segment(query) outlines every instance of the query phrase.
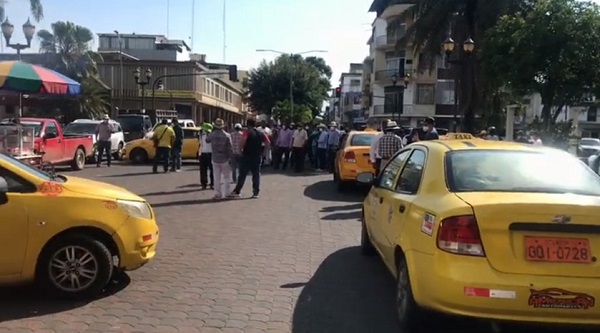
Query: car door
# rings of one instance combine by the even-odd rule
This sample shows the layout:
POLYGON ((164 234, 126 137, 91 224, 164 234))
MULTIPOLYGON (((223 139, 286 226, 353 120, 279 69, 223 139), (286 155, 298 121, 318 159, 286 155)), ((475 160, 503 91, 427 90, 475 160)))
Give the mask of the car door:
POLYGON ((0 202, 0 254, 0 277, 5 276, 18 275, 22 272, 24 258, 26 254, 29 237, 29 214, 26 203, 27 197, 36 191, 36 187, 13 173, 1 167, 0 168, 0 177, 4 178, 8 185, 7 202, 3 203, 0 202))
POLYGON ((335 162, 334 164, 336 168, 335 172, 338 172, 338 176, 339 176, 341 168, 341 164, 343 161, 343 156, 345 147, 346 148, 348 140, 349 135, 347 135, 341 144, 335 155, 335 162))
POLYGON ((198 135, 199 135, 197 130, 193 130, 185 128, 183 130, 184 136, 182 150, 182 158, 189 159, 195 159, 198 153, 199 146, 198 135))
MULTIPOLYGON (((404 165, 400 174, 396 181, 394 191, 390 193, 385 208, 391 216, 386 223, 382 224, 383 228, 382 232, 386 238, 386 254, 392 258, 394 254, 395 248, 399 241, 399 237, 405 236, 406 226, 410 223, 422 223, 425 216, 425 212, 413 206, 413 202, 419 190, 427 158, 427 154, 424 148, 415 148, 404 165)), ((414 236, 406 234, 407 238, 414 236)), ((409 230, 415 230, 414 227, 409 230)))
POLYGON ((381 172, 380 176, 376 179, 374 184, 369 192, 367 199, 369 209, 365 213, 365 218, 369 220, 367 222, 369 234, 373 242, 384 255, 389 250, 385 248, 388 246, 384 231, 385 224, 388 223, 389 213, 387 206, 395 188, 396 180, 400 173, 401 168, 412 150, 410 147, 399 152, 388 164, 381 172))
POLYGON ((45 153, 43 157, 44 161, 53 162, 61 162, 64 158, 64 146, 62 140, 59 136, 59 132, 57 127, 54 122, 47 122, 44 127, 42 131, 42 136, 44 139, 44 151, 45 153))

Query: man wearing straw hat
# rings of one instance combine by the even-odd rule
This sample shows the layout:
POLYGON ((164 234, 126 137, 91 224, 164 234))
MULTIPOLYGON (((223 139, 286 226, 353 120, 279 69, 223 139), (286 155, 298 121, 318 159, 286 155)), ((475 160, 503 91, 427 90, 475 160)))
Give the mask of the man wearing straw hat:
POLYGON ((226 195, 230 193, 231 177, 232 175, 230 163, 233 157, 233 153, 231 135, 224 130, 225 124, 223 120, 218 118, 214 121, 213 130, 206 139, 207 143, 211 144, 212 150, 212 162, 215 185, 215 194, 213 199, 217 200, 221 199, 226 195), (222 191, 224 188, 225 192, 222 191))

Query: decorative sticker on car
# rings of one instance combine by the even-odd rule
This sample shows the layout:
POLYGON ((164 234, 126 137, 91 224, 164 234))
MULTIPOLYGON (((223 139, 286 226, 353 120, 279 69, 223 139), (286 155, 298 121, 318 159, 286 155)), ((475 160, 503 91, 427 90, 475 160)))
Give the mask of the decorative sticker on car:
POLYGON ((53 182, 45 182, 40 185, 39 190, 40 193, 46 196, 54 197, 59 195, 63 192, 63 188, 60 184, 53 182))
POLYGON ((104 204, 105 208, 108 209, 113 210, 118 208, 118 204, 116 202, 110 201, 105 201, 104 204))
POLYGON ((391 223, 391 222, 393 218, 393 205, 390 205, 388 213, 388 224, 391 223))
POLYGON ((436 216, 429 213, 425 213, 422 221, 421 232, 429 236, 432 236, 435 223, 436 216))
POLYGON ((566 309, 587 310, 595 306, 595 298, 589 294, 570 291, 558 288, 549 288, 540 290, 530 289, 530 296, 528 301, 528 305, 534 308, 551 309, 566 309))

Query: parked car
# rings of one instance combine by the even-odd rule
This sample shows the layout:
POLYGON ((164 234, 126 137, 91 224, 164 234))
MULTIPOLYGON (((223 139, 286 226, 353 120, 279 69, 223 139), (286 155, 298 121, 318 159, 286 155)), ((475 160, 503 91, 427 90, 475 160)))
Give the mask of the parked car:
MULTIPOLYGON (((34 150, 38 153, 43 155, 43 163, 49 163, 54 166, 61 165, 70 165, 73 170, 80 170, 84 168, 87 159, 93 155, 93 147, 94 145, 92 135, 69 134, 65 135, 61 126, 55 119, 47 118, 20 118, 20 125, 34 129, 34 150)), ((0 124, 14 124, 17 122, 13 119, 3 119, 0 124)))
MULTIPOLYGON (((142 164, 154 159, 156 151, 153 142, 150 138, 143 138, 126 143, 123 153, 124 159, 130 161, 135 164, 142 164)), ((200 145, 198 138, 200 128, 192 127, 183 128, 184 136, 182 151, 182 159, 198 159, 198 152, 200 145)))
MULTIPOLYGON (((97 152, 96 143, 97 139, 95 134, 97 126, 101 123, 101 120, 77 119, 64 127, 64 131, 65 135, 92 135, 94 145, 94 149, 92 157, 94 161, 97 156, 97 152)), ((122 153, 125 143, 124 134, 120 124, 114 120, 110 120, 109 123, 113 131, 111 138, 111 152, 116 160, 122 160, 122 153)))
POLYGON ((141 114, 124 114, 118 116, 116 120, 121 126, 123 130, 124 134, 125 142, 127 142, 138 139, 143 138, 148 131, 152 128, 152 121, 150 116, 141 114))
MULTIPOLYGON (((195 128, 196 126, 194 121, 190 119, 178 119, 178 122, 182 128, 195 128)), ((145 136, 145 138, 150 138, 153 136, 154 130, 156 127, 160 125, 160 123, 158 123, 153 126, 152 130, 148 131, 145 136)), ((171 124, 171 120, 169 119, 167 120, 168 124, 171 124)))

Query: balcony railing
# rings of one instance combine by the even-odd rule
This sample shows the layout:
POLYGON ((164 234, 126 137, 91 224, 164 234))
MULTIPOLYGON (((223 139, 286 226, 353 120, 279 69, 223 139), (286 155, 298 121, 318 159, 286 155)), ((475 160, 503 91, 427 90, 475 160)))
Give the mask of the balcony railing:
POLYGON ((376 48, 389 48, 394 47, 399 39, 403 35, 399 35, 395 34, 397 35, 385 35, 379 36, 375 38, 375 44, 376 48))
POLYGON ((376 71, 375 74, 375 81, 391 81, 395 78, 397 80, 397 84, 402 85, 404 84, 405 71, 404 67, 399 69, 392 69, 376 71))

